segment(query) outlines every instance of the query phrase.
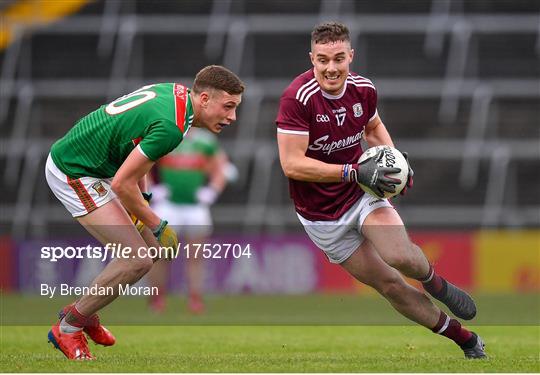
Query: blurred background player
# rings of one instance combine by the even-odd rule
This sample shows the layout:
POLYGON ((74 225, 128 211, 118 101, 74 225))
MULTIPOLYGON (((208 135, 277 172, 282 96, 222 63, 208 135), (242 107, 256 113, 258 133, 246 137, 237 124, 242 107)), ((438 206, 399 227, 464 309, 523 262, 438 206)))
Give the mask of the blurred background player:
MULTIPOLYGON (((313 68, 296 77, 282 95, 277 120, 277 136, 280 160, 284 173, 289 179, 290 195, 294 202, 298 218, 311 239, 325 254, 330 262, 338 264, 358 280, 374 288, 391 303, 394 308, 409 319, 453 340, 462 348, 467 358, 485 358, 483 342, 476 334, 467 330, 455 319, 451 319, 424 294, 407 283, 402 275, 421 281, 426 291, 445 304, 457 317, 471 320, 476 314, 476 305, 467 293, 437 275, 421 249, 410 241, 400 216, 388 201, 365 193, 358 186, 359 181, 383 197, 383 191, 395 192, 395 181, 386 175, 396 172, 395 168, 380 167, 376 162, 377 155, 357 164, 362 152, 361 141, 363 137, 370 147, 378 145, 395 146, 377 111, 377 93, 372 81, 349 71, 355 53, 351 47, 349 31, 345 25, 333 22, 318 25, 312 32, 310 56, 313 68)), ((409 168, 407 187, 412 187, 413 170, 409 168)))
MULTIPOLYGON (((168 155, 160 159, 155 170, 156 179, 158 183, 152 187, 153 198, 152 207, 158 214, 168 218, 170 223, 176 231, 182 248, 187 244, 204 244, 212 232, 212 221, 210 207, 216 200, 227 184, 229 174, 226 172, 235 169, 229 162, 226 154, 220 147, 216 136, 203 129, 191 129, 180 145, 168 155)), ((204 260, 201 252, 196 259, 193 255, 188 258, 181 254, 182 263, 185 262, 185 278, 187 286, 188 300, 188 309, 191 313, 198 314, 203 313, 205 308, 202 296, 204 289, 204 260)), ((157 261, 147 277, 150 284, 159 288, 159 294, 150 297, 149 306, 153 311, 162 312, 166 307, 166 301, 167 285, 170 263, 165 261, 157 261)))

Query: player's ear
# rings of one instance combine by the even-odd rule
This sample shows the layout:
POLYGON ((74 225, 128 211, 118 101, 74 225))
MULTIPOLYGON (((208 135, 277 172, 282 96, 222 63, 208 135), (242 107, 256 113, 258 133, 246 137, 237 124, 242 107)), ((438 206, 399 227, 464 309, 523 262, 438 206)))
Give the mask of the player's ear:
POLYGON ((200 95, 200 101, 201 105, 203 108, 207 108, 210 98, 210 93, 206 91, 202 91, 200 95))
POLYGON ((312 52, 310 51, 309 53, 310 59, 313 65, 315 65, 314 62, 314 57, 312 52))
POLYGON ((354 49, 351 48, 349 55, 350 56, 350 60, 352 63, 354 56, 354 49))

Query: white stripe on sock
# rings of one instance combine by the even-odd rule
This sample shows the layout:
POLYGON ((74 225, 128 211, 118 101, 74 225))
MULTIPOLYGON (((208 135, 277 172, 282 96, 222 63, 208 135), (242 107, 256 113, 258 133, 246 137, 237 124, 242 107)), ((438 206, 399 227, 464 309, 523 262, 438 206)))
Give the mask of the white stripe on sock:
POLYGON ((440 334, 445 331, 448 327, 449 326, 450 320, 449 316, 446 316, 446 318, 445 322, 442 327, 439 331, 436 332, 439 334, 440 334))
POLYGON ((431 271, 430 276, 427 278, 421 281, 422 283, 426 283, 431 281, 434 276, 434 270, 432 267, 431 271))

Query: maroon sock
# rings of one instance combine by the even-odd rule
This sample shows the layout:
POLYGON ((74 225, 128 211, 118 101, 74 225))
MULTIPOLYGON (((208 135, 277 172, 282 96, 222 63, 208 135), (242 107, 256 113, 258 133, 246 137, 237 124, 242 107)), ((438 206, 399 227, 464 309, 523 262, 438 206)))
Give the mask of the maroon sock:
POLYGON ((434 332, 449 338, 458 344, 458 345, 463 346, 467 344, 473 336, 472 332, 461 326, 460 322, 455 319, 451 319, 448 315, 441 311, 438 323, 432 330, 434 332))
POLYGON ((432 265, 431 264, 428 273, 425 278, 418 279, 422 284, 425 290, 432 295, 436 296, 445 293, 446 289, 446 283, 444 279, 440 276, 436 274, 432 265))

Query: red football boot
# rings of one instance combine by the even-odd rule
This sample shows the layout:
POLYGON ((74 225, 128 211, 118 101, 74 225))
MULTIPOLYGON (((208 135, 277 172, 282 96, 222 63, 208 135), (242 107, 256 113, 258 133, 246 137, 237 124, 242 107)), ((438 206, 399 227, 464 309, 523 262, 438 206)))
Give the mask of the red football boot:
POLYGON ((68 359, 77 360, 91 360, 95 359, 90 352, 86 338, 82 331, 80 331, 73 333, 62 333, 60 329, 60 321, 53 325, 48 334, 48 341, 50 342, 65 355, 68 359))
MULTIPOLYGON (((105 346, 110 346, 114 345, 116 340, 114 336, 107 328, 100 324, 99 316, 95 314, 88 318, 87 323, 82 330, 91 338, 91 340, 97 344, 105 346)), ((59 321, 61 321, 67 313, 74 305, 74 303, 63 308, 59 313, 59 321)))

